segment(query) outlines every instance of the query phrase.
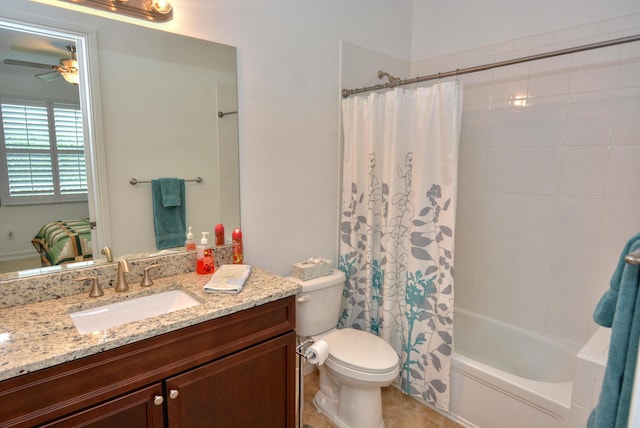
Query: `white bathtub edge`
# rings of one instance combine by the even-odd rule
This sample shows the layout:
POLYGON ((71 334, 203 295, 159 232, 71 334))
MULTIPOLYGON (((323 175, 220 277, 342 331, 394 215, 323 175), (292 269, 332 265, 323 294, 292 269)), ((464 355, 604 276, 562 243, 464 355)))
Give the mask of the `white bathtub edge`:
MULTIPOLYGON (((453 356, 451 369, 452 389, 456 385, 466 392, 475 391, 479 398, 470 402, 461 398, 452 398, 449 417, 467 427, 474 428, 489 428, 487 420, 481 421, 484 417, 476 406, 482 407, 483 411, 500 411, 506 407, 526 409, 532 419, 526 422, 534 424, 526 426, 563 428, 567 427, 570 416, 570 406, 572 382, 552 383, 539 382, 526 379, 504 372, 457 354, 453 356), (492 395, 500 395, 499 402, 491 400, 492 395), (483 403, 478 405, 478 399, 483 403), (540 422, 533 422, 537 418, 540 422)), ((508 416, 503 414, 502 427, 517 426, 518 420, 507 423, 508 416)))
POLYGON ((572 385, 573 381, 563 382, 542 382, 524 378, 503 371, 474 360, 459 354, 454 354, 452 361, 452 370, 457 370, 462 373, 468 373, 463 371, 461 363, 466 368, 471 368, 471 375, 477 379, 490 385, 494 385, 494 380, 497 379, 499 384, 495 385, 507 394, 520 394, 520 389, 514 389, 514 384, 520 385, 525 392, 531 392, 530 401, 536 402, 539 395, 543 396, 545 403, 537 402, 536 405, 542 406, 546 405, 546 399, 555 404, 560 409, 569 409, 571 405, 572 385), (491 372, 491 376, 486 374, 491 372))

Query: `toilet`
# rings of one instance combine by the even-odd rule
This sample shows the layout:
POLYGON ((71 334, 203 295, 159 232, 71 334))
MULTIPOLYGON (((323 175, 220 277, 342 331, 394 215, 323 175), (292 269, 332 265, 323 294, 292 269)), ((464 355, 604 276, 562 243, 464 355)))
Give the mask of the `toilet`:
POLYGON ((370 333, 350 328, 336 329, 341 307, 345 276, 341 270, 335 270, 333 274, 315 279, 304 281, 292 277, 286 278, 301 285, 303 289, 296 299, 296 332, 300 344, 310 338, 316 341, 323 340, 328 344, 328 357, 324 363, 318 366, 320 388, 314 398, 314 405, 339 428, 384 428, 382 413, 381 388, 390 385, 399 374, 399 361, 398 356, 392 347, 382 339, 370 333))

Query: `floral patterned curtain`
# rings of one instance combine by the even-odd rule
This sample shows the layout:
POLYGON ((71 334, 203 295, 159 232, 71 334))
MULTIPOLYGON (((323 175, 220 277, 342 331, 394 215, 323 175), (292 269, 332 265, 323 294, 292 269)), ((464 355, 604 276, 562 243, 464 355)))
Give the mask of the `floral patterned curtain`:
POLYGON ((444 410, 449 407, 449 377, 453 335, 453 258, 457 173, 457 161, 462 100, 462 85, 455 81, 414 89, 397 88, 391 91, 350 97, 343 101, 344 153, 339 266, 347 275, 339 327, 351 327, 372 332, 392 345, 400 357, 400 385, 403 392, 420 398, 444 410))

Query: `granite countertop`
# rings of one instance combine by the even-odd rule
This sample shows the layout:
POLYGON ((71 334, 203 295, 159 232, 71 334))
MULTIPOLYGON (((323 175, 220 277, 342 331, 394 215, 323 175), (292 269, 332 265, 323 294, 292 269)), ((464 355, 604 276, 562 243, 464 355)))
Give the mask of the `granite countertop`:
POLYGON ((103 297, 91 298, 85 293, 0 310, 0 381, 121 346, 284 298, 299 293, 300 286, 280 276, 253 266, 252 273, 239 294, 211 294, 203 292, 203 286, 212 276, 189 273, 155 279, 152 287, 142 288, 137 284, 129 284, 130 290, 124 293, 117 293, 111 288, 105 288, 103 297), (203 303, 202 304, 167 314, 87 334, 80 334, 73 323, 69 314, 76 311, 165 291, 181 288, 203 303))

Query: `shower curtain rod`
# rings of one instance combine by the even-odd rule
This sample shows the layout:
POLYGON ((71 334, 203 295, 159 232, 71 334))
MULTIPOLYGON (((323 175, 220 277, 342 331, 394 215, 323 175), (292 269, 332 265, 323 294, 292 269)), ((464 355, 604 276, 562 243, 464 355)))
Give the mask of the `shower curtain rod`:
POLYGON ((342 89, 342 95, 344 99, 350 95, 417 83, 482 71, 505 66, 538 60, 558 56, 617 45, 631 42, 640 41, 640 35, 635 35, 575 47, 557 50, 493 63, 460 69, 419 77, 403 80, 392 76, 388 73, 381 71, 377 72, 380 79, 386 76, 390 81, 385 84, 381 84, 355 89, 342 89))

